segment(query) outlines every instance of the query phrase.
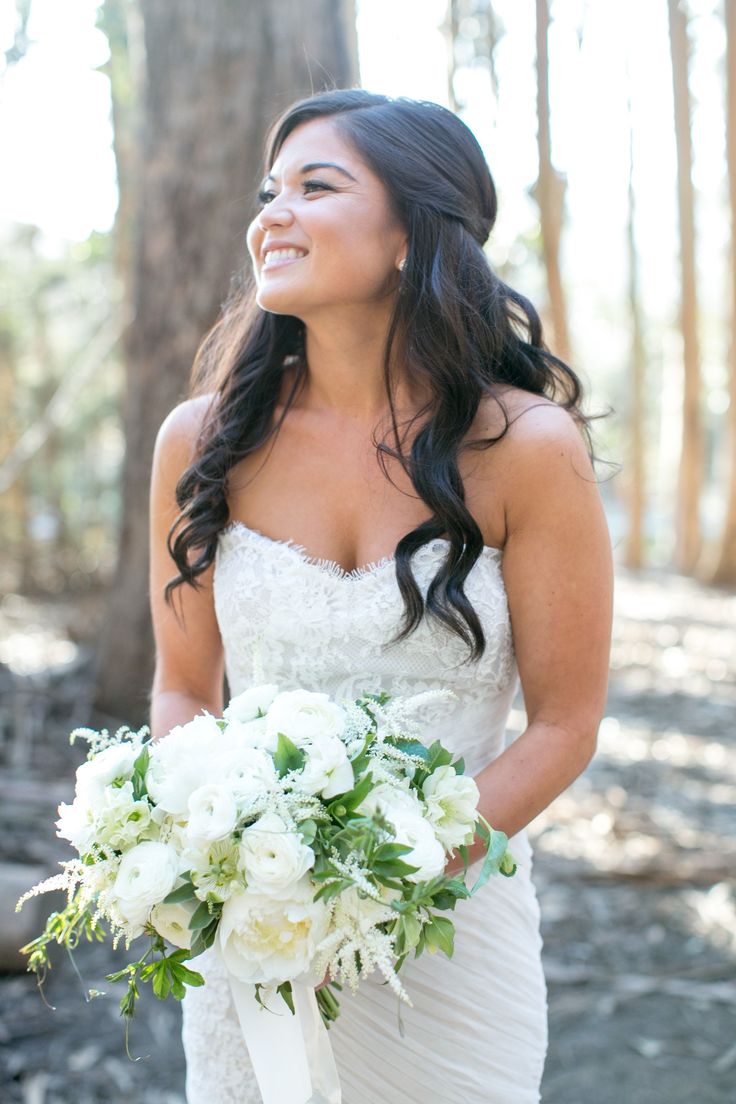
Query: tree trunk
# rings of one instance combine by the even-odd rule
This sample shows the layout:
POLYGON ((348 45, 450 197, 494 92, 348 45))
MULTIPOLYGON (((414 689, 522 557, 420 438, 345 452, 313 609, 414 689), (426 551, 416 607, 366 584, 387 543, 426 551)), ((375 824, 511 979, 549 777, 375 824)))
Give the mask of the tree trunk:
POLYGON ((645 358, 643 324, 639 280, 639 266, 635 232, 636 203, 633 182, 634 159, 631 105, 629 101, 629 159, 627 237, 628 267, 628 294, 631 331, 629 400, 626 414, 628 425, 628 454, 626 492, 628 511, 628 525, 624 562, 629 569, 640 569, 643 563, 643 529, 646 494, 646 479, 644 445, 644 394, 645 358))
POLYGON ((676 503, 676 525, 675 566, 684 573, 693 573, 700 555, 701 541, 699 510, 703 468, 703 433, 700 409, 700 359, 697 328, 694 197, 692 170, 691 106, 689 88, 689 50, 687 17, 681 5, 682 0, 668 0, 678 172, 678 215, 680 239, 681 291, 680 324, 682 333, 684 378, 682 420, 682 441, 676 503))
POLYGON ((124 332, 127 385, 124 416, 126 438, 119 557, 106 619, 107 631, 99 641, 96 708, 132 724, 147 719, 154 655, 148 596, 148 501, 153 447, 157 430, 167 414, 185 395, 194 354, 205 332, 216 321, 234 272, 247 262, 245 233, 262 168, 264 135, 276 116, 292 101, 328 86, 350 87, 358 82, 354 0, 211 0, 206 5, 192 0, 140 0, 145 50, 142 108, 142 155, 136 181, 132 290, 134 319, 124 332))
POLYGON ((727 37, 727 106, 726 110, 728 171, 731 226, 730 251, 731 272, 730 305, 731 320, 729 354, 729 380, 730 400, 727 414, 728 422, 728 489, 723 530, 715 568, 709 582, 721 585, 736 585, 736 0, 725 0, 725 18, 727 37))
POLYGON ((548 52, 549 0, 536 0, 536 45, 537 98, 539 170, 534 193, 540 212, 541 244, 547 282, 553 338, 550 344, 554 353, 567 362, 570 358, 570 343, 565 296, 560 267, 560 243, 563 221, 566 178, 554 168, 552 163, 549 91, 549 63, 548 52))

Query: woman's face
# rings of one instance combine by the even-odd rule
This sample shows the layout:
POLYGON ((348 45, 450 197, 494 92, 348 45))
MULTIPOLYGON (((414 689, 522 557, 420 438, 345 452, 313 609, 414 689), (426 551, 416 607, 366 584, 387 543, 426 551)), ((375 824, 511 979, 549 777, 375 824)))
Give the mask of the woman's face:
POLYGON ((305 321, 326 309, 374 303, 392 294, 398 285, 398 264, 406 252, 406 235, 393 216, 383 184, 341 137, 330 119, 318 119, 299 125, 286 139, 262 187, 262 208, 248 228, 247 241, 258 286, 257 303, 264 310, 298 317, 305 321), (289 249, 292 253, 279 253, 279 249, 289 249))

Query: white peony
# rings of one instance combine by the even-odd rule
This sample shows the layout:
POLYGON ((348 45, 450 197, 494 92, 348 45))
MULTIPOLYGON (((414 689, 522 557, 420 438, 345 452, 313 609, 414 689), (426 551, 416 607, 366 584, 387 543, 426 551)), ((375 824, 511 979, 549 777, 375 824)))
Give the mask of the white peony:
POLYGON ((316 734, 305 748, 306 758, 304 766, 295 783, 298 789, 311 794, 320 794, 323 798, 328 799, 352 789, 354 784, 354 773, 345 746, 337 736, 316 734))
POLYGON ((227 969, 242 981, 249 983, 279 984, 284 981, 299 978, 315 985, 323 979, 309 977, 309 969, 317 946, 328 932, 330 911, 322 900, 313 901, 315 887, 307 876, 294 886, 292 896, 284 901, 247 889, 234 895, 224 904, 217 932, 217 947, 227 969))
POLYGON ((249 688, 232 698, 222 714, 229 722, 247 722, 264 715, 268 710, 272 702, 278 693, 278 686, 274 684, 265 684, 249 688))
POLYGON ((427 805, 427 815, 434 828, 435 833, 447 851, 462 844, 471 842, 477 817, 477 807, 479 799, 479 791, 477 785, 472 777, 456 773, 452 766, 447 765, 436 768, 423 783, 422 791, 427 805))
POLYGON ((165 736, 150 745, 150 761, 146 776, 146 785, 151 798, 167 812, 186 815, 188 811, 188 800, 191 793, 212 777, 212 771, 221 742, 222 733, 216 719, 209 714, 199 715, 183 726, 176 726, 165 736))
POLYGON ((274 699, 268 711, 266 728, 269 733, 276 735, 282 731, 296 746, 301 746, 320 736, 332 736, 339 737, 346 728, 346 715, 342 707, 331 701, 327 694, 298 689, 279 693, 274 699))
POLYGON ((305 844, 297 831, 290 831, 281 817, 275 813, 266 813, 255 823, 243 831, 240 846, 240 858, 248 885, 254 892, 270 896, 289 895, 294 885, 313 865, 315 856, 312 848, 305 844))
POLYGON ((154 841, 145 841, 138 844, 122 856, 113 889, 113 894, 118 911, 128 924, 141 930, 152 908, 166 897, 176 882, 178 870, 178 857, 175 848, 167 844, 154 841))
POLYGON ((176 947, 190 949, 193 932, 189 927, 190 919, 199 903, 199 901, 181 903, 161 903, 154 906, 151 913, 151 922, 158 933, 176 947))
POLYGON ((200 786, 190 794, 188 801, 189 816, 186 830, 187 838, 194 842, 210 842, 224 838, 232 833, 237 823, 238 813, 235 797, 228 787, 214 782, 209 782, 200 786))
POLYGON ((134 763, 141 751, 140 743, 125 742, 110 745, 79 766, 76 772, 76 793, 91 802, 95 801, 101 797, 105 787, 118 779, 129 779, 132 774, 134 763))
POLYGON ((77 795, 71 804, 61 802, 58 807, 59 818, 56 822, 57 836, 69 840, 81 855, 87 854, 96 837, 95 828, 96 817, 94 808, 87 799, 77 795))

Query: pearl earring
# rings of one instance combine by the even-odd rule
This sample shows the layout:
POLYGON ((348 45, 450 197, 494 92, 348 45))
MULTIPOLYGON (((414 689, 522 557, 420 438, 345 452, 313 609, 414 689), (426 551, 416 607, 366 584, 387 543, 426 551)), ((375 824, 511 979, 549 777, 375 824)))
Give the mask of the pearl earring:
POLYGON ((399 262, 398 267, 399 271, 403 271, 404 268, 406 263, 406 259, 405 257, 399 262))

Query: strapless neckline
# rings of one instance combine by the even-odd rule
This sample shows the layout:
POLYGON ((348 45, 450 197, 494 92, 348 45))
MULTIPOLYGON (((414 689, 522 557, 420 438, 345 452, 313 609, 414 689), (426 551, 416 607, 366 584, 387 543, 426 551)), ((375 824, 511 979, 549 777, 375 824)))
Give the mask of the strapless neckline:
MULTIPOLYGON (((248 526, 242 521, 236 520, 229 523, 218 533, 218 541, 225 543, 231 538, 250 540, 255 543, 283 548, 307 565, 342 580, 355 581, 378 574, 395 563, 395 555, 391 554, 348 571, 336 561, 310 555, 305 547, 290 539, 284 540, 270 537, 258 530, 248 526)), ((503 557, 503 548, 487 545, 482 545, 481 555, 503 557)), ((450 545, 448 538, 433 538, 422 548, 429 548, 450 545)))

